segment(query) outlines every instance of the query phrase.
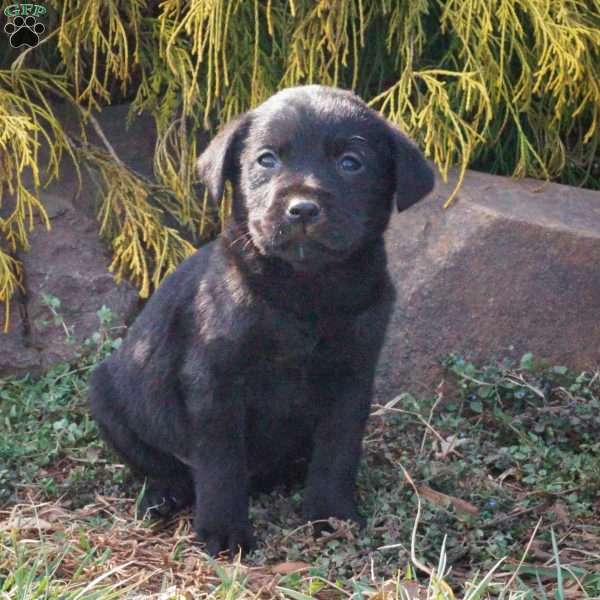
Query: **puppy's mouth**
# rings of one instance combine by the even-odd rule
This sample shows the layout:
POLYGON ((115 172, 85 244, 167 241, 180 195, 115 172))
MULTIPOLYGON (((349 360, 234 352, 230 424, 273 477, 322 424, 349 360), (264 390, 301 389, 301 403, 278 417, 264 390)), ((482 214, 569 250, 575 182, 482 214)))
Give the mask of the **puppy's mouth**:
POLYGON ((311 270, 318 267, 324 263, 339 261, 345 257, 351 249, 351 245, 341 233, 334 229, 329 229, 325 232, 318 228, 301 224, 292 225, 285 223, 277 225, 265 224, 260 221, 251 221, 249 225, 250 233, 254 243, 261 253, 267 256, 275 256, 290 263, 296 268, 303 270, 311 270))
POLYGON ((337 251, 333 250, 324 244, 307 236, 294 236, 294 239, 289 239, 271 247, 271 252, 292 263, 304 264, 313 263, 316 259, 320 261, 328 256, 334 258, 340 255, 337 251))

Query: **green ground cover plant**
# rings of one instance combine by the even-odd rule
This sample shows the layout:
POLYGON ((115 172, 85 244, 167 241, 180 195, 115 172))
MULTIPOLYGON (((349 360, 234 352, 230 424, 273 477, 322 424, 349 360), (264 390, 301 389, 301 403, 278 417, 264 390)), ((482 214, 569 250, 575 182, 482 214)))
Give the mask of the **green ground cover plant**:
POLYGON ((197 187, 194 165, 203 131, 213 133, 220 123, 253 106, 284 86, 316 82, 352 88, 414 138, 445 175, 452 166, 458 166, 460 180, 467 166, 505 175, 526 175, 599 189, 600 14, 596 0, 419 0, 412 2, 350 0, 339 2, 324 0, 48 0, 42 21, 46 29, 37 47, 4 50, 0 59, 0 205, 0 298, 7 327, 11 298, 24 281, 16 251, 26 250, 36 214, 48 228, 50 224, 38 190, 60 175, 61 158, 93 172, 99 188, 98 215, 101 233, 113 249, 113 272, 136 283, 143 298, 192 250, 194 245, 217 232, 228 205, 219 216, 209 212, 206 198, 197 187), (128 170, 99 130, 93 112, 120 101, 131 103, 130 119, 143 112, 153 116, 157 131, 152 179, 128 170), (94 145, 79 125, 87 124, 96 132, 100 146, 94 145), (69 124, 60 120, 57 105, 72 107, 69 124))
POLYGON ((38 379, 27 377, 0 381, 0 585, 1 598, 115 598, 119 597, 188 598, 405 598, 463 599, 486 598, 525 599, 600 598, 600 372, 572 372, 564 367, 539 364, 527 353, 518 364, 478 365, 454 354, 445 359, 446 375, 434 393, 417 399, 406 392, 372 409, 359 481, 359 506, 369 521, 364 532, 339 521, 333 532, 317 539, 300 517, 302 489, 280 490, 253 499, 250 516, 261 533, 259 546, 244 562, 222 563, 209 559, 193 541, 190 512, 166 523, 144 520, 135 510, 139 484, 102 444, 86 407, 87 378, 91 367, 120 342, 110 325, 110 312, 100 311, 101 328, 87 343, 93 351, 77 365, 60 365, 38 379))

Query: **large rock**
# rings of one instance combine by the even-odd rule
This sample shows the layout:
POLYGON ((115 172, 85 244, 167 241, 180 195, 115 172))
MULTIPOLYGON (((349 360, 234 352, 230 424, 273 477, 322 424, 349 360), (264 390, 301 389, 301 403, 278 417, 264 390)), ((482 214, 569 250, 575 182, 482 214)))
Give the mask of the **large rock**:
POLYGON ((457 199, 448 210, 441 209, 455 182, 439 183, 430 196, 404 213, 394 216, 386 237, 390 268, 398 296, 378 369, 376 389, 378 399, 384 402, 402 390, 430 393, 443 376, 438 360, 454 350, 477 360, 492 360, 507 356, 517 358, 530 350, 538 358, 580 369, 591 369, 600 362, 600 193, 532 180, 517 181, 469 171, 457 199))
MULTIPOLYGON (((40 192, 40 199, 50 218, 51 230, 47 231, 40 221, 29 235, 30 249, 18 253, 17 257, 23 264, 25 291, 11 301, 11 316, 8 333, 0 333, 0 377, 12 374, 40 373, 59 361, 73 361, 82 350, 82 342, 99 328, 98 310, 104 305, 112 310, 116 327, 131 322, 137 311, 139 302, 137 290, 127 282, 116 283, 108 268, 111 259, 109 250, 98 235, 98 225, 93 213, 98 190, 84 170, 81 191, 71 160, 65 158, 61 167, 61 179, 40 192), (54 309, 65 324, 55 323, 55 316, 43 296, 60 300, 60 306, 54 309)), ((136 120, 130 130, 124 128, 127 106, 104 109, 97 118, 115 150, 124 161, 140 172, 151 173, 154 130, 149 119, 136 120)), ((2 207, 3 214, 10 210, 10 201, 2 207)), ((66 106, 63 122, 70 123, 66 106)))
POLYGON ((111 309, 118 327, 131 319, 137 310, 138 292, 127 282, 117 285, 108 270, 109 258, 106 248, 98 236, 98 223, 74 204, 62 187, 62 194, 42 192, 42 199, 51 223, 50 232, 38 224, 29 237, 30 247, 28 251, 16 254, 23 266, 25 291, 12 300, 8 334, 0 334, 0 377, 11 374, 40 373, 58 362, 74 360, 82 352, 82 342, 101 327, 97 312, 103 305, 111 309), (60 300, 60 305, 50 309, 48 299, 51 303, 60 300))
MULTIPOLYGON (((13 374, 24 374, 28 372, 40 372, 42 363, 40 353, 26 342, 28 338, 28 320, 23 313, 24 306, 18 293, 19 298, 13 297, 10 304, 10 318, 7 331, 4 331, 4 323, 0 335, 0 377, 13 374)), ((4 319, 4 312, 2 312, 2 319, 4 319)))
POLYGON ((112 275, 108 270, 109 258, 106 248, 98 237, 98 223, 63 196, 44 192, 43 201, 51 223, 51 231, 39 226, 30 235, 30 250, 19 255, 25 274, 26 293, 24 304, 28 330, 23 340, 27 356, 33 350, 39 354, 36 363, 27 370, 44 370, 58 362, 73 360, 81 350, 81 343, 101 327, 97 311, 103 306, 108 307, 116 319, 114 325, 119 326, 130 320, 136 311, 138 303, 138 292, 127 282, 117 285, 112 275), (47 301, 60 300, 60 306, 53 309, 62 322, 55 322, 55 316, 47 301))
MULTIPOLYGON (((439 184, 427 199, 394 218, 386 236, 390 269, 399 294, 378 369, 376 389, 379 400, 386 400, 404 389, 430 392, 442 375, 439 359, 455 350, 480 361, 508 356, 518 357, 531 350, 536 356, 577 368, 592 368, 600 359, 600 193, 530 180, 519 181, 469 172, 456 202, 447 210, 441 209, 454 184, 439 184)), ((0 334, 0 375, 42 370, 59 360, 72 360, 80 349, 82 340, 98 328, 97 310, 105 303, 124 324, 135 316, 138 293, 127 282, 117 286, 107 269, 111 256, 97 235, 97 224, 92 214, 96 189, 84 173, 83 191, 77 196, 77 181, 72 168, 66 160, 60 181, 41 193, 41 198, 50 215, 53 230, 48 233, 39 225, 31 235, 31 249, 19 255, 25 267, 26 296, 13 300, 9 334, 0 334), (52 324, 51 310, 42 302, 42 292, 61 300, 60 313, 74 334, 74 344, 67 340, 63 326, 52 324)), ((128 106, 106 109, 96 117, 119 157, 136 170, 151 175, 155 133, 151 119, 141 117, 127 131, 124 126, 128 106)), ((62 122, 70 122, 66 113, 62 122)))

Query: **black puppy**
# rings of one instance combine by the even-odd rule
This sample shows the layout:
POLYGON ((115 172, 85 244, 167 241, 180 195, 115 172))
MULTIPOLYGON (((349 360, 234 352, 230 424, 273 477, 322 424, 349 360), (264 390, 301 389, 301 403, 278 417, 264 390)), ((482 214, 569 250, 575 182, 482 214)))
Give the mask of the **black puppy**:
POLYGON ((226 179, 232 183, 234 193, 232 222, 218 239, 202 247, 163 282, 132 326, 121 348, 94 371, 91 384, 90 407, 104 437, 133 469, 148 478, 144 504, 165 515, 195 500, 195 529, 210 553, 249 548, 254 540, 248 518, 249 490, 275 484, 304 462, 307 466, 303 515, 308 521, 335 517, 361 522, 355 506, 354 491, 363 433, 369 410, 375 368, 394 295, 388 276, 382 235, 388 223, 394 199, 399 211, 409 207, 432 189, 434 176, 421 154, 403 135, 350 92, 319 86, 286 89, 223 128, 199 159, 199 172, 214 200, 221 197, 226 179))

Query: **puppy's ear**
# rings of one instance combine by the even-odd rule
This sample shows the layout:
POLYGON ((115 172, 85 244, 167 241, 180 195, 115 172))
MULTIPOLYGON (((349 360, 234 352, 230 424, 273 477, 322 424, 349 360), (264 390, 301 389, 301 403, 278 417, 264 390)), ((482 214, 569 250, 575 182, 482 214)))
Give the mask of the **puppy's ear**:
POLYGON ((395 192, 395 200, 398 211, 407 209, 429 193, 433 188, 435 182, 434 173, 421 152, 412 142, 397 129, 391 125, 394 153, 396 187, 395 192))
POLYGON ((223 194, 225 181, 234 179, 238 168, 237 161, 238 147, 246 133, 249 123, 249 119, 247 113, 230 122, 214 137, 197 161, 197 170, 202 181, 206 186, 212 199, 216 202, 220 200, 223 194))

